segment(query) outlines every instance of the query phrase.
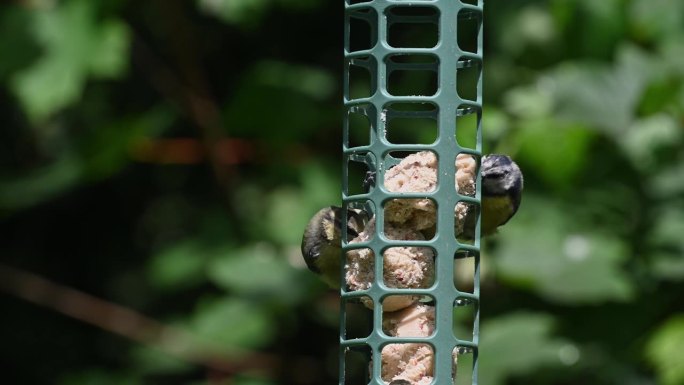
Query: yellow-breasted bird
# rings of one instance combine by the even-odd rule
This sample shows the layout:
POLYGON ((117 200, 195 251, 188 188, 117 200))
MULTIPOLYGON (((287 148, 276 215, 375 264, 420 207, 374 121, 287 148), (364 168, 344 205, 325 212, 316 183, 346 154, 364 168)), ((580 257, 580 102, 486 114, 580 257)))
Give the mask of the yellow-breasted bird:
MULTIPOLYGON (((311 219, 305 229, 301 245, 301 251, 308 268, 312 271, 320 275, 325 282, 332 287, 339 287, 340 262, 342 257, 341 244, 342 231, 341 224, 343 211, 341 207, 329 206, 318 211, 311 219)), ((356 237, 363 229, 368 220, 366 212, 358 209, 347 209, 347 233, 350 238, 356 237)))
POLYGON ((482 183, 482 195, 481 199, 482 211, 481 234, 485 236, 495 233, 498 227, 506 224, 517 211, 521 202, 523 186, 523 176, 519 167, 509 156, 494 154, 483 156, 480 170, 482 183))

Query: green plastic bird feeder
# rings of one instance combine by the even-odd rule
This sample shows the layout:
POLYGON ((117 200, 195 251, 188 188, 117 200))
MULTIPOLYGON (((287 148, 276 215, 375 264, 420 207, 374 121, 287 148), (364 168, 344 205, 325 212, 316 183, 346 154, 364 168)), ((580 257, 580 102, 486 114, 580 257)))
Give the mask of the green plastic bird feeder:
MULTIPOLYGON (((478 175, 474 197, 456 193, 454 160, 461 152, 479 158, 481 154, 482 69, 482 0, 345 0, 345 19, 344 126, 343 149, 344 160, 343 201, 345 207, 367 209, 376 216, 376 234, 369 242, 348 244, 347 234, 343 234, 343 252, 364 247, 371 249, 375 255, 373 284, 368 290, 348 291, 343 283, 341 292, 340 343, 340 384, 383 384, 381 356, 382 349, 389 344, 416 343, 427 344, 433 351, 433 384, 477 384, 480 224, 476 224, 474 243, 459 243, 454 233, 454 208, 460 202, 480 206, 480 181, 478 175), (390 199, 430 198, 437 206, 436 235, 430 240, 392 240, 384 236, 384 206, 390 199), (435 256, 434 285, 423 289, 400 289, 387 287, 383 281, 383 253, 388 247, 418 246, 431 248, 435 256), (383 301, 390 295, 420 295, 434 307, 434 332, 429 337, 392 337, 383 333, 383 301), (437 155, 437 189, 428 193, 392 193, 383 187, 384 173, 407 153, 430 151, 437 155), (361 296, 373 301, 372 328, 367 336, 348 337, 347 304, 357 301, 361 296), (430 122, 436 126, 435 137, 420 144, 393 141, 394 127, 429 127, 430 122), (347 356, 354 351, 367 351, 370 357, 363 383, 350 379, 347 356), (454 281, 454 272, 460 258, 472 258, 472 291, 458 291, 454 281), (455 335, 454 327, 459 308, 472 307, 472 336, 455 335), (366 192, 357 190, 362 181, 354 178, 354 167, 377 171, 375 187, 366 192), (461 142, 460 123, 464 119, 475 122, 470 147, 461 142), (454 351, 458 352, 458 371, 454 382, 454 351), (468 370, 460 371, 464 362, 468 363, 468 370)), ((412 137, 427 137, 428 130, 412 137)))

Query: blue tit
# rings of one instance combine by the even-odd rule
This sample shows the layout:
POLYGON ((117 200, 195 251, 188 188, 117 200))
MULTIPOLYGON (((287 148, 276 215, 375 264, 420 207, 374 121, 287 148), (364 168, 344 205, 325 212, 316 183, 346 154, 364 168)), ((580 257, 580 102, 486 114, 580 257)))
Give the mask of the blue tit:
POLYGON ((482 197, 481 201, 482 211, 481 234, 485 236, 495 233, 497 228, 507 223, 517 211, 521 202, 523 187, 523 176, 519 167, 509 156, 494 154, 483 156, 481 165, 482 197))
MULTIPOLYGON (((341 207, 329 206, 318 211, 310 220, 305 229, 301 245, 301 251, 308 268, 319 275, 330 287, 339 288, 340 284, 340 262, 342 258, 341 241, 342 234, 341 225, 343 211, 341 207)), ((347 232, 349 239, 353 239, 362 231, 368 221, 368 217, 365 211, 356 209, 347 209, 347 232)))

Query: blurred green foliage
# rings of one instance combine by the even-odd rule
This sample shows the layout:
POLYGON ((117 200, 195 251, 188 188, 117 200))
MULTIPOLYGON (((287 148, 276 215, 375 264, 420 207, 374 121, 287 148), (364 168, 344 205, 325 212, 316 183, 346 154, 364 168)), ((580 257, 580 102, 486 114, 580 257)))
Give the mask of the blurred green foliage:
MULTIPOLYGON (((4 3, 0 9, 0 214, 2 263, 134 310, 128 319, 85 302, 72 303, 61 285, 47 291, 3 273, 3 311, 0 356, 7 384, 328 384, 337 381, 337 297, 305 269, 298 250, 303 225, 319 207, 340 202, 341 168, 342 2, 318 0, 58 1, 27 0, 4 3), (66 316, 75 310, 92 325, 66 316)), ((684 384, 684 322, 684 77, 684 2, 677 0, 527 0, 486 4, 484 151, 509 153, 519 162, 527 179, 521 213, 484 247, 480 374, 483 385, 548 384, 684 384)), ((400 140, 425 141, 425 132, 402 130, 400 140)))

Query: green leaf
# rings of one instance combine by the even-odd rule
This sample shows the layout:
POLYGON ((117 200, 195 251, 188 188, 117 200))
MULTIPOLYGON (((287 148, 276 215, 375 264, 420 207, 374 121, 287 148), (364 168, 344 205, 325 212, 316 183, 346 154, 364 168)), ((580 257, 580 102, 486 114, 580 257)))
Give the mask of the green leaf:
POLYGON ((307 295, 307 287, 306 280, 302 280, 302 274, 311 275, 304 271, 296 269, 288 264, 286 260, 276 254, 273 248, 265 244, 256 245, 229 253, 211 263, 208 270, 209 277, 214 283, 228 290, 247 295, 260 295, 270 299, 275 297, 279 301, 289 303, 297 302, 307 295))
POLYGON ((103 23, 99 24, 98 41, 93 44, 93 51, 90 53, 91 57, 88 62, 91 76, 101 78, 115 78, 121 75, 127 66, 129 43, 130 38, 128 29, 126 25, 116 20, 108 20, 103 23))
POLYGON ((651 237, 648 241, 654 245, 653 249, 658 251, 651 255, 653 273, 659 277, 666 280, 680 281, 684 280, 684 238, 681 237, 684 232, 684 211, 682 207, 677 205, 669 204, 666 209, 662 209, 655 225, 651 233, 651 237))
POLYGON ((197 0, 197 4, 200 10, 206 13, 214 16, 226 23, 247 30, 251 30, 255 29, 260 25, 270 9, 278 5, 287 10, 296 9, 308 9, 320 4, 320 0, 197 0))
POLYGON ((550 91, 554 102, 555 115, 561 119, 580 123, 597 128, 618 137, 631 125, 635 117, 636 108, 649 79, 657 73, 657 61, 633 46, 625 46, 618 52, 616 64, 612 67, 597 65, 571 63, 560 67, 543 80, 550 91))
POLYGON ((682 160, 660 166, 650 181, 649 185, 654 196, 661 198, 666 197, 673 197, 684 192, 684 178, 681 177, 684 175, 684 158, 682 160))
POLYGON ((311 216, 322 207, 341 204, 339 175, 336 179, 334 174, 317 164, 306 164, 299 168, 300 177, 302 185, 300 190, 293 187, 283 187, 276 189, 270 193, 266 201, 267 212, 266 230, 271 238, 282 244, 289 245, 300 245, 303 230, 311 216))
POLYGON ((660 58, 664 63, 665 73, 681 76, 684 76, 684 41, 681 39, 674 38, 676 39, 670 39, 664 42, 659 48, 660 58))
POLYGON ((511 89, 504 96, 504 105, 509 112, 522 118, 536 118, 548 116, 552 110, 553 106, 553 100, 548 90, 540 86, 537 85, 533 86, 523 86, 511 89))
POLYGON ((0 210, 15 210, 34 205, 65 191, 75 185, 82 178, 83 172, 83 166, 81 160, 73 154, 68 153, 61 156, 58 160, 53 163, 16 178, 6 178, 0 179, 0 210))
POLYGON ((675 255, 668 253, 657 253, 652 256, 653 261, 652 268, 653 273, 664 280, 679 281, 684 281, 684 251, 682 251, 675 255))
POLYGON ((33 14, 25 7, 9 5, 3 5, 3 10, 0 14, 0 52, 9 54, 5 54, 0 61, 0 80, 4 80, 13 72, 21 69, 25 67, 41 53, 36 41, 32 38, 30 26, 33 21, 33 14))
POLYGON ((150 261, 148 268, 150 282, 156 286, 162 288, 177 290, 190 287, 202 281, 205 275, 205 267, 207 263, 207 251, 196 241, 186 241, 175 245, 168 249, 154 256, 150 261))
POLYGON ((195 310, 188 328, 205 341, 223 349, 230 350, 234 348, 254 348, 263 346, 271 342, 277 330, 277 326, 269 314, 262 308, 250 301, 236 298, 226 298, 202 301, 195 310))
POLYGON ((637 35, 643 40, 650 40, 665 39, 676 35, 684 31, 684 3, 678 0, 635 0, 630 3, 629 10, 630 20, 637 35))
POLYGON ((680 126, 671 115, 659 114, 647 118, 636 121, 624 134, 618 138, 618 142, 622 147, 627 155, 631 158, 636 167, 646 172, 657 168, 657 154, 668 148, 676 148, 682 141, 683 134, 680 126))
POLYGON ((525 48, 531 45, 545 45, 550 43, 558 36, 558 31, 553 19, 550 14, 546 9, 535 6, 527 6, 521 8, 515 15, 513 20, 503 26, 499 41, 500 40, 502 48, 510 52, 511 55, 517 55, 523 52, 525 48))
POLYGON ((681 110, 679 102, 679 97, 684 91, 684 84, 676 79, 673 75, 672 71, 663 71, 663 77, 655 80, 649 84, 643 95, 639 105, 638 112, 639 116, 647 116, 665 112, 671 112, 681 110))
POLYGON ((301 206, 306 210, 313 209, 319 209, 327 205, 333 204, 336 202, 341 202, 341 181, 340 183, 341 175, 336 173, 328 167, 323 167, 318 161, 300 165, 299 170, 302 187, 302 194, 305 206, 301 206))
POLYGON ((194 369, 194 365, 160 350, 146 346, 135 346, 130 353, 131 359, 134 363, 136 371, 144 374, 155 373, 179 373, 194 369))
POLYGON ((665 208, 661 209, 656 224, 653 229, 652 234, 652 242, 661 245, 676 246, 680 251, 684 252, 684 239, 682 236, 684 233, 684 212, 682 207, 678 205, 673 204, 665 208))
POLYGON ((663 385, 680 385, 684 383, 684 359, 682 361, 681 350, 684 345, 684 314, 678 314, 667 320, 651 337, 646 346, 646 357, 656 369, 656 371, 663 385))
POLYGON ((481 327, 479 367, 479 382, 483 384, 495 385, 504 384, 504 380, 509 376, 529 374, 536 369, 552 366, 559 366, 563 364, 573 364, 578 358, 577 348, 573 345, 560 339, 552 337, 553 319, 550 315, 544 314, 522 313, 523 312, 503 316, 484 322, 481 327), (572 357, 567 357, 566 350, 573 350, 577 353, 572 357))
POLYGON ((272 1, 273 0, 197 0, 198 7, 204 12, 212 15, 220 19, 225 23, 238 26, 247 29, 253 29, 259 25, 272 1))
POLYGON ((543 178, 549 184, 561 187, 568 187, 573 184, 576 176, 584 169, 590 148, 596 134, 584 126, 562 123, 549 119, 536 119, 538 120, 525 121, 521 123, 520 130, 516 132, 515 141, 521 144, 518 157, 523 163, 535 168, 535 172, 543 178))
POLYGON ((282 187, 271 192, 266 203, 269 209, 266 215, 267 220, 266 225, 266 229, 269 237, 282 244, 295 245, 300 242, 303 230, 309 218, 307 216, 308 211, 305 197, 300 190, 290 187, 282 187))
POLYGON ((87 80, 90 76, 112 78, 119 76, 125 71, 126 67, 129 39, 127 27, 119 21, 109 20, 102 22, 96 19, 93 3, 87 0, 73 0, 58 6, 37 11, 34 28, 38 39, 45 51, 42 57, 31 66, 16 74, 12 81, 12 88, 23 105, 29 117, 35 120, 43 120, 53 113, 76 102, 80 96, 87 80))
POLYGON ((570 211, 554 202, 546 202, 529 194, 523 200, 520 211, 499 236, 500 243, 497 251, 496 266, 501 277, 513 285, 528 289, 551 301, 568 304, 600 303, 607 301, 625 301, 631 298, 633 291, 631 283, 620 267, 627 256, 625 245, 619 240, 594 231, 587 231, 578 224, 571 223, 572 218, 568 216, 570 211))
MULTIPOLYGON (((483 139, 483 153, 510 153, 517 152, 517 148, 515 150, 510 150, 506 147, 513 142, 509 140, 501 140, 511 133, 511 118, 501 109, 494 107, 484 107, 482 118, 482 126, 487 128, 487 134, 483 139), (496 149, 492 149, 493 145, 491 143, 497 144, 496 149)), ((476 143, 476 136, 475 134, 476 126, 472 125, 472 129, 468 129, 466 133, 472 133, 468 138, 462 139, 461 133, 457 132, 459 144, 467 147, 474 148, 476 143)))

